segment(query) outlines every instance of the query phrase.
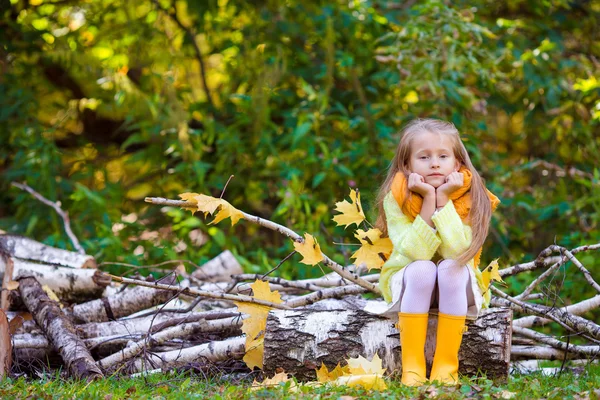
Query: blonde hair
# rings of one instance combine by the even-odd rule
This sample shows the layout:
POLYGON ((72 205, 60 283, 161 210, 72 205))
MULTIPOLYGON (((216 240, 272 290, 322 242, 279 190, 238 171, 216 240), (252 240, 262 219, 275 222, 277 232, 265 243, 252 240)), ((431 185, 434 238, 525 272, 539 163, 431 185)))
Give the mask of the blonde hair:
MULTIPOLYGON (((392 182, 397 172, 402 172, 408 178, 410 171, 408 167, 412 141, 418 135, 425 132, 447 135, 452 139, 454 154, 461 164, 468 168, 472 174, 470 193, 472 205, 467 219, 472 231, 472 241, 470 247, 455 262, 459 265, 464 265, 475 256, 484 243, 488 233, 492 210, 490 200, 487 194, 484 182, 472 164, 471 160, 455 126, 451 123, 435 119, 415 119, 406 125, 402 131, 401 139, 394 156, 388 169, 387 177, 379 189, 376 200, 378 215, 375 226, 387 236, 387 224, 383 204, 383 199, 391 189, 392 182)), ((406 188, 405 198, 407 199, 410 194, 406 188)))

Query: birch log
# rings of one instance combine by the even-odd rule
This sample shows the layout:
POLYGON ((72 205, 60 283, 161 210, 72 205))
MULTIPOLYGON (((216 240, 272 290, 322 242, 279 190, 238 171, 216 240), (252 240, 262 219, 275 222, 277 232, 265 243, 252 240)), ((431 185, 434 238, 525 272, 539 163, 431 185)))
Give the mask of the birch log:
MULTIPOLYGON (((76 322, 80 323, 99 322, 104 322, 113 320, 133 314, 137 312, 166 302, 173 296, 173 292, 165 290, 159 290, 152 288, 137 286, 128 288, 112 296, 94 300, 73 306, 72 311, 72 315, 76 322)), ((173 284, 175 280, 175 276, 162 282, 169 284, 173 284)))
POLYGON ((147 357, 136 360, 132 367, 132 372, 139 372, 159 368, 164 369, 187 365, 194 363, 211 363, 233 359, 241 359, 245 353, 245 336, 239 336, 220 341, 214 341, 200 345, 179 350, 175 350, 167 352, 147 354, 147 357))
MULTIPOLYGON (((360 355, 370 359, 377 353, 390 373, 396 371, 401 371, 401 362, 399 336, 397 329, 391 321, 359 310, 341 310, 323 311, 301 310, 273 310, 268 315, 264 343, 264 372, 268 375, 274 374, 277 368, 282 368, 300 380, 315 380, 316 371, 323 363, 330 369, 350 357, 355 358, 360 355)), ((511 331, 512 311, 508 309, 490 309, 483 311, 476 321, 468 321, 468 331, 464 334, 459 356, 459 373, 472 376, 480 371, 486 373, 487 377, 501 381, 508 377, 511 348, 511 331)), ((427 367, 429 372, 434 354, 437 325, 437 316, 430 314, 426 348, 427 367)))
MULTIPOLYGON (((106 278, 105 274, 98 270, 92 269, 79 269, 42 264, 32 262, 13 257, 13 280, 17 280, 19 277, 34 276, 40 284, 48 286, 61 300, 77 302, 97 298, 101 296, 104 289, 110 282, 110 278, 106 278)), ((6 264, 3 258, 0 256, 0 275, 4 275, 6 264)))
POLYGON ((13 257, 25 260, 31 260, 46 264, 51 264, 74 268, 96 268, 96 263, 94 257, 48 246, 29 238, 13 235, 0 235, 0 241, 4 246, 5 250, 13 257))
POLYGON ((231 279, 231 275, 243 274, 242 268, 237 260, 229 250, 226 250, 214 258, 204 264, 198 269, 192 273, 191 277, 198 281, 209 282, 229 282, 231 279))
POLYGON ((69 319, 63 314, 58 304, 50 299, 36 279, 32 277, 19 278, 19 289, 23 301, 34 318, 51 342, 53 346, 61 356, 71 376, 80 379, 94 379, 103 377, 102 373, 95 363, 91 355, 82 341, 76 334, 73 326, 69 319))

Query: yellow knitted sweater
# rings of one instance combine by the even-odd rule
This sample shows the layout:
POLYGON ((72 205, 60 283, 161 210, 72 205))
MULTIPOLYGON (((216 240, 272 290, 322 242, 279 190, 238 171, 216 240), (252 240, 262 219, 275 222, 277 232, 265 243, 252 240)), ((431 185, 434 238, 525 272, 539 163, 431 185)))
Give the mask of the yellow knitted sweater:
MULTIPOLYGON (((382 268, 379 285, 385 300, 389 303, 392 299, 390 284, 391 276, 415 260, 431 260, 437 255, 444 259, 456 259, 469 248, 472 238, 472 232, 470 226, 463 223, 454 206, 452 200, 448 201, 446 205, 432 216, 432 220, 436 227, 437 232, 425 222, 421 216, 417 215, 413 221, 402 212, 391 191, 384 198, 383 204, 386 217, 389 237, 393 245, 393 252, 382 268)), ((474 267, 474 262, 472 258, 468 264, 474 271, 482 294, 488 289, 484 287, 479 269, 474 267)), ((484 304, 485 309, 489 304, 484 304)))

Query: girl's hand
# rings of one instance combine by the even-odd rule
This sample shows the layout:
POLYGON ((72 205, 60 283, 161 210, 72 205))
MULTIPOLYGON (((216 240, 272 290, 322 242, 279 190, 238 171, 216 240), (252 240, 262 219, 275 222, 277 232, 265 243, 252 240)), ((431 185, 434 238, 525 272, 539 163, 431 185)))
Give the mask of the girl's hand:
POLYGON ((409 190, 419 194, 424 197, 428 195, 435 195, 435 187, 425 182, 424 177, 416 173, 410 173, 408 180, 408 188, 409 190))
POLYGON ((464 185, 464 174, 457 172, 453 172, 446 177, 445 183, 437 188, 436 193, 441 194, 448 196, 459 189, 464 185))

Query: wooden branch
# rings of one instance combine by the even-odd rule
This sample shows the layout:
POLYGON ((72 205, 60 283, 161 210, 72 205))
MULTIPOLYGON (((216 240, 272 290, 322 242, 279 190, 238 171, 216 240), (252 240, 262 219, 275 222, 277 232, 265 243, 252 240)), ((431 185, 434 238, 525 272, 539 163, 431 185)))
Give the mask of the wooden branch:
MULTIPOLYGON (((286 280, 282 278, 276 277, 265 277, 261 274, 240 274, 238 275, 231 275, 235 282, 237 287, 239 287, 238 282, 243 281, 250 281, 261 280, 269 282, 271 284, 275 284, 280 286, 284 288, 288 288, 301 289, 307 291, 318 291, 323 289, 322 287, 314 285, 310 283, 304 283, 300 281, 292 281, 286 280)), ((248 284, 244 284, 242 285, 248 286, 248 284)))
POLYGON ((94 360, 83 342, 76 334, 73 326, 69 319, 63 314, 58 304, 50 299, 36 279, 32 277, 19 278, 19 288, 22 298, 28 309, 52 343, 54 348, 58 351, 71 375, 78 379, 96 379, 104 376, 95 364, 94 360))
POLYGON ((220 293, 216 293, 198 290, 193 288, 161 284, 157 282, 148 282, 140 280, 120 277, 112 275, 110 276, 114 281, 159 289, 175 291, 185 295, 196 297, 198 296, 224 300, 244 302, 257 304, 279 309, 290 309, 287 306, 243 295, 235 295, 220 293))
POLYGON ((600 343, 600 326, 593 322, 558 309, 536 304, 530 304, 513 298, 493 286, 489 286, 493 293, 505 300, 505 303, 496 299, 492 302, 494 306, 502 306, 509 307, 516 311, 527 312, 540 316, 548 318, 557 323, 568 330, 579 334, 583 337, 595 343, 600 343))
MULTIPOLYGON (((363 279, 356 274, 351 272, 346 268, 338 264, 322 253, 323 257, 323 263, 344 278, 349 280, 375 294, 381 295, 381 292, 377 286, 363 279)), ((280 233, 281 234, 288 237, 297 242, 304 243, 304 238, 288 228, 268 220, 263 219, 259 217, 251 215, 239 210, 242 214, 244 219, 280 233)), ((175 207, 192 208, 197 208, 196 204, 192 202, 188 202, 181 200, 173 200, 162 198, 146 197, 144 202, 160 205, 166 205, 175 207)))
POLYGON ((568 344, 550 336, 535 331, 530 329, 516 326, 513 326, 513 332, 518 334, 535 340, 539 342, 550 346, 557 349, 578 354, 579 356, 583 355, 595 357, 600 355, 600 346, 585 346, 568 344))
POLYGON ((325 289, 303 296, 290 300, 285 303, 288 307, 293 308, 309 305, 321 300, 331 298, 339 298, 348 295, 364 293, 366 289, 357 285, 347 285, 347 286, 325 289))
POLYGON ((180 338, 201 333, 217 332, 233 328, 241 327, 243 319, 248 317, 240 315, 219 320, 209 321, 204 320, 195 322, 178 325, 148 336, 142 340, 129 344, 126 348, 119 352, 104 358, 98 361, 97 365, 101 368, 106 370, 131 358, 137 355, 149 345, 155 346, 175 338, 180 338))
POLYGON ((551 360, 572 359, 579 357, 576 353, 570 354, 549 346, 540 346, 518 345, 513 345, 511 349, 511 360, 514 361, 524 359, 531 359, 531 358, 543 360, 551 360))
POLYGON ((246 340, 245 336, 239 336, 220 341, 214 341, 197 346, 167 352, 147 354, 147 359, 141 359, 136 361, 132 369, 139 372, 149 369, 154 369, 157 367, 165 369, 200 361, 203 362, 214 362, 233 359, 241 359, 245 353, 245 344, 246 340))
MULTIPOLYGON (((575 315, 581 315, 595 309, 600 308, 600 295, 597 295, 589 299, 561 308, 559 310, 575 315)), ((528 316, 513 320, 513 326, 517 326, 525 328, 528 328, 536 326, 542 326, 551 322, 551 320, 537 316, 528 316)))
MULTIPOLYGON (((99 322, 104 322, 121 318, 142 310, 167 302, 173 295, 171 291, 138 286, 139 287, 128 288, 112 296, 94 300, 81 304, 74 305, 71 314, 78 323, 99 322)), ((169 277, 167 283, 170 284, 174 283, 176 277, 169 277)))
POLYGON ((68 236, 77 252, 80 254, 85 254, 85 251, 74 234, 71 228, 70 224, 70 220, 67 211, 63 211, 60 207, 60 202, 53 202, 47 199, 26 184, 20 184, 15 182, 11 182, 11 185, 20 189, 28 192, 33 195, 36 199, 45 204, 53 208, 59 215, 63 220, 64 225, 67 236, 68 236))
POLYGON ((596 291, 600 293, 600 286, 593 278, 590 273, 574 256, 574 254, 562 246, 552 245, 550 248, 565 255, 581 272, 583 272, 585 278, 596 291))

